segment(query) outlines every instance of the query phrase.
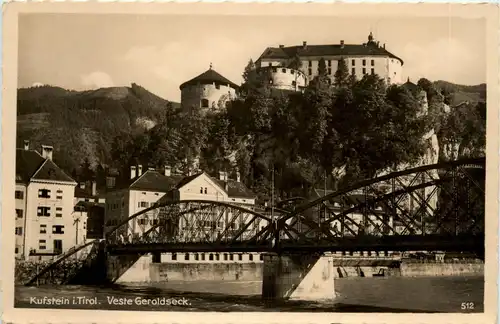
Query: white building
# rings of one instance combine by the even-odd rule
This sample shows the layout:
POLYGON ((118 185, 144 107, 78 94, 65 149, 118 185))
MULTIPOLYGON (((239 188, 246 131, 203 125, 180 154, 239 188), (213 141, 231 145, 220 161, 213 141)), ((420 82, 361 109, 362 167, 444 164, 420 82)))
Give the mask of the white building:
POLYGON ((236 93, 238 86, 212 69, 210 65, 210 69, 190 80, 180 85, 181 95, 181 105, 185 108, 200 108, 206 110, 214 109, 215 110, 225 107, 226 103, 236 97, 236 93))
POLYGON ((15 192, 16 218, 16 237, 15 254, 17 258, 26 259, 30 257, 43 258, 51 258, 56 255, 63 253, 75 245, 77 241, 75 224, 72 217, 74 193, 76 182, 55 164, 52 159, 53 151, 52 146, 42 146, 41 153, 29 149, 29 142, 25 140, 24 149, 16 149, 16 188, 15 192))
POLYGON ((265 50, 256 62, 256 68, 272 69, 272 86, 281 89, 292 89, 304 87, 318 74, 319 60, 324 59, 326 64, 327 74, 333 83, 339 60, 344 59, 349 72, 355 75, 358 80, 367 74, 376 74, 391 84, 402 84, 402 72, 403 60, 390 52, 385 48, 385 44, 381 45, 374 40, 372 33, 369 34, 367 43, 359 44, 345 44, 342 39, 339 44, 321 45, 309 45, 305 40, 301 46, 294 46, 286 47, 282 44, 278 47, 270 47, 265 50), (299 57, 301 64, 300 73, 291 68, 299 57), (302 76, 306 77, 304 81, 302 76))

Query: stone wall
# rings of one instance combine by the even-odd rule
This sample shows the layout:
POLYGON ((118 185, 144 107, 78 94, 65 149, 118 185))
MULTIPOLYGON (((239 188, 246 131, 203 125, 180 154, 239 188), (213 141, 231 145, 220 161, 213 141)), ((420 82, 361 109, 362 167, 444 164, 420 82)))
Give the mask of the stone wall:
POLYGON ((401 263, 401 276, 409 277, 422 276, 446 276, 469 275, 484 275, 484 263, 476 262, 458 262, 454 263, 401 263))

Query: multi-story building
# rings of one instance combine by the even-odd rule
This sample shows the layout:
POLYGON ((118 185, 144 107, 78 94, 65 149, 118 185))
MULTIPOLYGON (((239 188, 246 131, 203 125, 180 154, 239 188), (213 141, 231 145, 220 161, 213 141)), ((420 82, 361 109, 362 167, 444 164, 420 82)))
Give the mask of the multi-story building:
POLYGON ((234 83, 212 69, 212 64, 209 69, 203 73, 190 80, 185 82, 180 85, 181 95, 181 105, 185 108, 200 108, 204 110, 217 109, 224 107, 228 101, 236 97, 236 94, 239 87, 234 83))
POLYGON ((84 182, 79 182, 77 187, 75 189, 75 202, 74 200, 75 206, 79 202, 91 202, 105 204, 105 195, 97 193, 97 185, 96 181, 86 181, 84 182))
POLYGON ((16 257, 25 259, 31 256, 42 258, 51 257, 62 253, 75 245, 76 239, 76 228, 72 217, 74 193, 76 182, 54 163, 52 159, 53 153, 53 147, 42 145, 40 153, 30 149, 29 142, 25 140, 24 149, 16 149, 16 183, 15 196, 16 204, 16 238, 15 253, 16 257))
POLYGON ((93 202, 80 201, 74 206, 73 217, 75 223, 77 242, 80 245, 92 240, 104 238, 104 216, 105 204, 93 202))
POLYGON ((385 46, 374 40, 372 33, 370 33, 367 42, 362 44, 345 44, 342 39, 339 44, 323 45, 309 45, 305 40, 301 46, 290 46, 268 47, 261 55, 256 62, 256 68, 270 70, 271 86, 275 88, 287 90, 299 90, 307 85, 318 73, 319 63, 321 59, 325 60, 327 75, 333 84, 339 61, 343 58, 350 74, 355 75, 358 80, 367 74, 376 74, 391 84, 398 84, 402 82, 402 72, 403 60, 387 50, 385 46))

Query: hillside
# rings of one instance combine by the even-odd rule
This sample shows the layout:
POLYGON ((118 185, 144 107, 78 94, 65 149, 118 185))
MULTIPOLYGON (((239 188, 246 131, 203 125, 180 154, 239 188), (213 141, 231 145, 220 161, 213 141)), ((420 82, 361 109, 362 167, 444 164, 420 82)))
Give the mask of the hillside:
POLYGON ((46 86, 18 89, 17 122, 17 147, 21 147, 24 140, 30 140, 32 148, 37 148, 42 144, 53 145, 55 150, 55 158, 64 169, 69 172, 78 167, 84 159, 88 158, 91 164, 106 164, 109 159, 110 146, 114 138, 121 133, 130 133, 141 132, 146 128, 150 128, 163 118, 166 110, 178 107, 179 103, 172 103, 160 97, 133 83, 130 87, 122 87, 104 88, 88 91, 78 91, 68 90, 58 87, 46 86))
POLYGON ((451 105, 454 106, 466 101, 473 102, 471 103, 480 102, 486 102, 486 84, 472 85, 463 85, 455 84, 445 81, 440 80, 433 83, 439 89, 446 90, 453 93, 451 105))

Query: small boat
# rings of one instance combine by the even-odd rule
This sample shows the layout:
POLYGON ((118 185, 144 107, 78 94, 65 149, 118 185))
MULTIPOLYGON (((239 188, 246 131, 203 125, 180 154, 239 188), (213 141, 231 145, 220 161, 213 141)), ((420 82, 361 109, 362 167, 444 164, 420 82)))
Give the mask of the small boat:
POLYGON ((374 277, 385 277, 385 269, 379 269, 379 272, 378 273, 374 273, 373 276, 374 277))

